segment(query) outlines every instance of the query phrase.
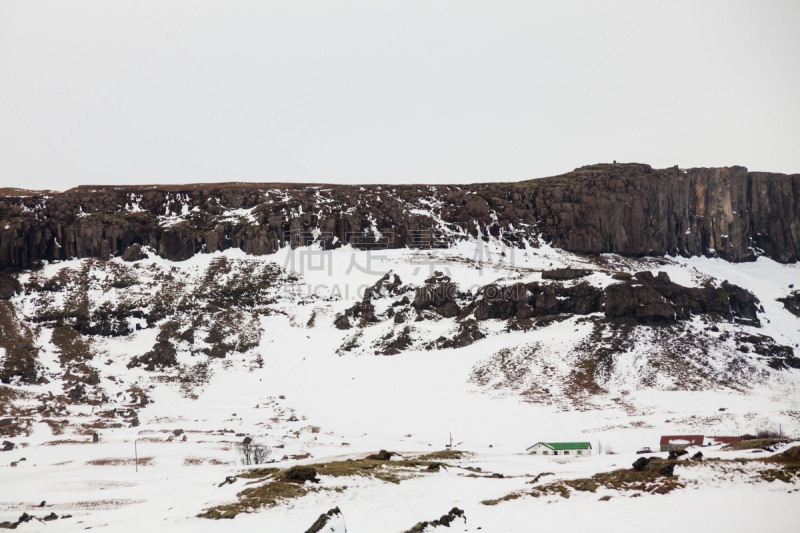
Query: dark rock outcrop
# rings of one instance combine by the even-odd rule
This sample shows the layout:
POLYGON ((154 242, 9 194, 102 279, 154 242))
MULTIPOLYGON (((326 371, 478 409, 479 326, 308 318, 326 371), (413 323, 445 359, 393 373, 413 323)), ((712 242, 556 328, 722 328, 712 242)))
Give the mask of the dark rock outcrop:
POLYGON ((779 298, 778 301, 783 303, 785 309, 796 316, 800 317, 800 291, 794 291, 787 296, 783 298, 779 298))
POLYGON ((31 343, 26 341, 18 341, 9 343, 4 360, 0 366, 0 382, 8 384, 13 380, 18 379, 22 382, 32 384, 39 382, 39 378, 36 365, 39 349, 31 343))
POLYGON ((485 338, 486 335, 482 332, 477 322, 473 319, 466 319, 459 323, 458 332, 450 339, 441 338, 437 340, 438 346, 442 348, 458 348, 467 346, 481 339, 485 338))
POLYGON ((428 528, 434 528, 440 526, 449 527, 456 519, 460 519, 466 522, 466 517, 463 510, 456 507, 453 507, 447 514, 443 515, 438 519, 429 522, 427 521, 418 523, 413 527, 404 533, 422 533, 428 530, 428 528))
POLYGON ((160 368, 169 367, 177 365, 177 360, 176 356, 177 352, 175 346, 167 340, 158 340, 151 350, 138 357, 134 357, 128 365, 129 368, 144 366, 145 370, 152 371, 156 370, 156 367, 160 368))
POLYGON ((404 350, 411 346, 413 342, 411 336, 410 327, 404 327, 396 336, 387 342, 382 351, 383 355, 395 355, 400 353, 404 350))
POLYGON ((127 247, 121 255, 121 260, 128 262, 133 262, 141 260, 146 258, 149 256, 143 252, 141 245, 137 243, 132 245, 127 247))
POLYGON ((674 475, 675 461, 666 461, 657 457, 640 457, 632 465, 633 471, 638 472, 648 472, 663 476, 670 476, 674 475))
POLYGON ((566 314, 577 314, 582 315, 603 312, 607 318, 630 318, 642 323, 659 322, 671 322, 688 319, 693 315, 711 315, 725 320, 759 326, 757 300, 753 294, 737 286, 723 282, 719 288, 709 285, 696 288, 683 286, 672 282, 663 271, 656 276, 646 271, 601 289, 582 282, 575 285, 565 285, 557 283, 520 283, 508 286, 488 285, 480 289, 477 296, 461 313, 462 318, 473 314, 477 320, 498 319, 505 320, 513 318, 520 319, 566 314))
POLYGON ((382 461, 389 461, 394 456, 399 455, 399 454, 382 449, 377 453, 368 455, 365 459, 369 460, 382 461))
POLYGON ((414 185, 365 187, 246 184, 242 183, 148 187, 80 187, 63 192, 20 195, 9 189, 0 199, 0 271, 34 268, 46 261, 88 257, 104 258, 121 255, 135 245, 148 246, 167 259, 181 261, 199 253, 237 247, 250 254, 269 254, 286 245, 304 245, 317 239, 325 249, 348 244, 362 248, 446 246, 453 235, 492 235, 512 245, 522 245, 524 239, 541 237, 560 248, 583 254, 615 253, 632 256, 673 254, 690 255, 715 255, 731 261, 746 261, 762 254, 782 263, 800 260, 800 174, 789 175, 753 172, 741 167, 655 170, 643 164, 601 164, 584 167, 563 175, 524 182, 424 187, 414 185), (429 206, 431 198, 442 202, 436 218, 419 213, 429 206), (248 217, 232 215, 231 210, 249 209, 248 217))
POLYGON ((459 297, 458 286, 450 281, 450 278, 437 272, 436 275, 426 280, 426 284, 416 290, 412 304, 414 308, 418 311, 429 309, 443 317, 450 318, 457 316, 460 311, 460 307, 456 301, 459 297))
POLYGON ((0 272, 0 300, 7 300, 11 298, 22 291, 21 286, 17 279, 9 273, 0 272))
POLYGON ((302 484, 308 481, 315 483, 319 482, 316 469, 309 466, 298 466, 289 467, 281 476, 281 480, 302 484))
MULTIPOLYGON (((383 277, 376 282, 373 286, 367 288, 361 301, 356 303, 342 314, 338 315, 334 321, 334 325, 337 329, 346 330, 352 328, 351 318, 356 325, 361 327, 379 321, 375 314, 375 308, 372 302, 372 298, 378 298, 400 294, 401 290, 401 279, 395 274, 390 282, 390 273, 386 273, 383 277)), ((394 311, 391 316, 394 317, 394 311)))
POLYGON ((605 315, 610 318, 633 317, 643 320, 663 321, 684 320, 692 315, 710 314, 732 321, 759 326, 757 315, 757 300, 753 294, 737 286, 723 282, 719 288, 709 285, 698 288, 689 288, 673 283, 663 271, 654 276, 651 272, 640 272, 635 275, 635 279, 628 282, 610 285, 605 291, 605 315))
POLYGON ((559 268, 561 269, 547 270, 542 272, 542 278, 550 280, 558 280, 562 281, 576 279, 589 275, 592 271, 591 270, 568 268, 559 268))
POLYGON ((334 507, 325 513, 321 514, 319 517, 305 533, 322 533, 333 520, 342 518, 342 513, 338 507, 334 507))

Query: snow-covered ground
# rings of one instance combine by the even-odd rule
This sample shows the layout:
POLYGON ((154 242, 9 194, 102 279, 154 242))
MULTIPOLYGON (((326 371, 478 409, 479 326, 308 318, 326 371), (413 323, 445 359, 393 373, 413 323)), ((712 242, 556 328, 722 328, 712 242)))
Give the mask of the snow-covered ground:
MULTIPOLYGON (((708 258, 627 259, 606 255, 601 263, 544 246, 520 251, 472 240, 441 250, 282 250, 273 256, 253 257, 238 251, 200 255, 179 264, 152 257, 135 264, 141 284, 109 292, 90 282, 88 293, 93 306, 108 300, 115 304, 159 287, 165 273, 192 288, 210 283, 203 275, 221 256, 234 266, 226 276, 235 276, 241 262, 275 266, 287 270, 267 311, 240 319, 259 332, 256 345, 215 360, 179 346, 177 369, 154 373, 127 363, 152 348, 159 329, 145 328, 120 337, 92 336, 93 359, 86 364, 98 371, 107 402, 78 404, 33 424, 31 435, 11 438, 18 447, 0 454, 0 520, 15 521, 23 511, 41 518, 52 512, 72 518, 20 524, 20 531, 71 531, 87 528, 109 531, 257 531, 304 532, 319 515, 338 505, 349 533, 401 532, 459 506, 468 520, 451 524, 454 531, 525 532, 544 527, 609 531, 800 530, 800 482, 753 482, 744 476, 721 480, 712 467, 676 468, 679 478, 694 481, 668 494, 574 493, 570 499, 522 497, 491 506, 480 503, 525 489, 536 474, 552 472, 547 481, 576 478, 631 465, 642 445, 657 449, 660 434, 735 435, 780 427, 786 435, 800 436, 800 370, 772 370, 753 355, 735 354, 754 372, 752 381, 729 386, 681 387, 664 377, 642 384, 637 366, 654 356, 657 341, 643 328, 599 393, 583 402, 559 390, 574 361, 576 346, 587 339, 592 328, 575 316, 532 330, 507 330, 504 324, 485 322, 486 337, 462 348, 428 350, 418 344, 455 330, 453 319, 418 323, 411 348, 395 356, 375 355, 371 347, 393 327, 388 323, 340 331, 332 322, 388 271, 397 274, 404 284, 420 286, 437 270, 473 294, 484 284, 542 281, 541 271, 570 266, 598 271, 585 279, 598 288, 613 283, 612 271, 662 271, 685 287, 726 280, 754 292, 763 307, 760 327, 721 324, 722 332, 737 330, 767 335, 800 351, 800 320, 776 301, 800 280, 800 265, 781 265, 767 259, 736 265, 708 258), (315 492, 227 520, 197 518, 208 507, 233 502, 249 479, 218 485, 242 469, 238 446, 245 435, 270 448, 277 467, 357 458, 384 448, 409 457, 442 449, 451 441, 468 455, 437 472, 423 472, 398 484, 367 477, 322 478, 315 492), (526 387, 552 387, 552 401, 537 401, 494 378, 482 384, 475 371, 492 365, 498 353, 508 354, 526 387), (100 442, 92 443, 90 424, 102 410, 130 408, 131 386, 145 391, 149 402, 135 408, 140 425, 98 428, 100 442), (590 441, 596 454, 583 458, 525 456, 525 448, 539 441, 590 441), (467 466, 504 477, 476 476, 467 466), (134 453, 144 459, 136 471, 134 453), (63 429, 51 421, 68 420, 63 429)), ((58 351, 49 341, 52 331, 43 326, 34 331, 47 384, 11 386, 31 396, 14 401, 19 408, 37 406, 43 396, 64 394, 58 351)), ((103 266, 77 260, 47 265, 42 273, 22 275, 23 286, 33 276, 54 277, 63 269, 87 268, 90 280, 112 275, 109 265, 134 268, 116 259, 103 266)), ((36 294, 22 294, 11 300, 22 317, 34 317, 41 305, 36 294)), ((716 347, 702 364, 724 374, 727 354, 716 347)), ((702 450, 707 457, 752 458, 770 453, 724 452, 714 447, 702 450)), ((50 306, 69 296, 56 292, 50 306)))

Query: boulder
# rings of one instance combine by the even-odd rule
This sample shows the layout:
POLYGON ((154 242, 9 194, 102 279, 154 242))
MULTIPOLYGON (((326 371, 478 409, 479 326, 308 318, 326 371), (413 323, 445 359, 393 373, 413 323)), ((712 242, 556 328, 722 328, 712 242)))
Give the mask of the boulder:
POLYGON ((346 533, 347 530, 344 523, 344 518, 339 508, 335 507, 322 514, 318 518, 305 533, 346 533))
POLYGON ((639 457, 632 465, 633 470, 637 472, 651 472, 663 476, 672 476, 676 463, 673 461, 665 461, 662 459, 655 457, 639 457))
POLYGON ((8 300, 22 291, 21 286, 16 277, 9 273, 4 272, 0 272, 0 300, 8 300))
POLYGON ((299 465, 291 467, 284 472, 281 477, 282 480, 302 484, 308 481, 315 483, 319 482, 316 469, 312 467, 299 465))
POLYGON ((133 262, 148 258, 148 256, 142 249, 140 244, 136 243, 126 248, 121 255, 121 260, 128 262, 133 262))

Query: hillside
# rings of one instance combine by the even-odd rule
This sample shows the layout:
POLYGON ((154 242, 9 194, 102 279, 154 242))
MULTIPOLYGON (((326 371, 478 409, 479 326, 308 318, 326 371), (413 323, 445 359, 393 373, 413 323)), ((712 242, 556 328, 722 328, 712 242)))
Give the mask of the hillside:
POLYGON ((800 177, 748 172, 744 168, 654 170, 644 165, 595 165, 563 176, 510 184, 368 187, 237 184, 160 187, 84 187, 60 193, 5 191, 0 208, 0 425, 0 519, 24 531, 73 531, 79 527, 115 531, 139 529, 307 531, 322 513, 319 531, 380 532, 431 531, 529 532, 531 524, 620 530, 728 527, 749 523, 763 531, 796 530, 800 477, 791 439, 800 435, 800 177), (776 431, 782 438, 745 447, 708 446, 671 460, 657 449, 660 435, 741 435, 776 431), (538 442, 591 442, 590 457, 535 457, 524 452, 538 442), (272 462, 242 466, 243 442, 264 446, 272 462), (631 469, 643 445, 654 449, 649 466, 631 469), (53 520, 16 522, 23 513, 53 520), (707 517, 689 525, 686 516, 707 517), (761 523, 766 508, 773 521, 761 523))

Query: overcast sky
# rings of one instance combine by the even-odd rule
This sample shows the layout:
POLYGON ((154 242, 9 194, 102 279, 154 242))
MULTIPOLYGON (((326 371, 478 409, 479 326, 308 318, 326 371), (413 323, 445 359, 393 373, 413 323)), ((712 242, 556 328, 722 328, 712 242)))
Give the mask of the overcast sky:
POLYGON ((745 165, 752 170, 800 173, 800 1, 693 1, 657 0, 570 2, 431 0, 332 1, 130 0, 70 1, 0 0, 0 186, 61 189, 85 183, 172 183, 210 181, 385 182, 466 182, 528 179, 561 173, 582 165, 613 160, 644 162, 656 167, 745 165))

